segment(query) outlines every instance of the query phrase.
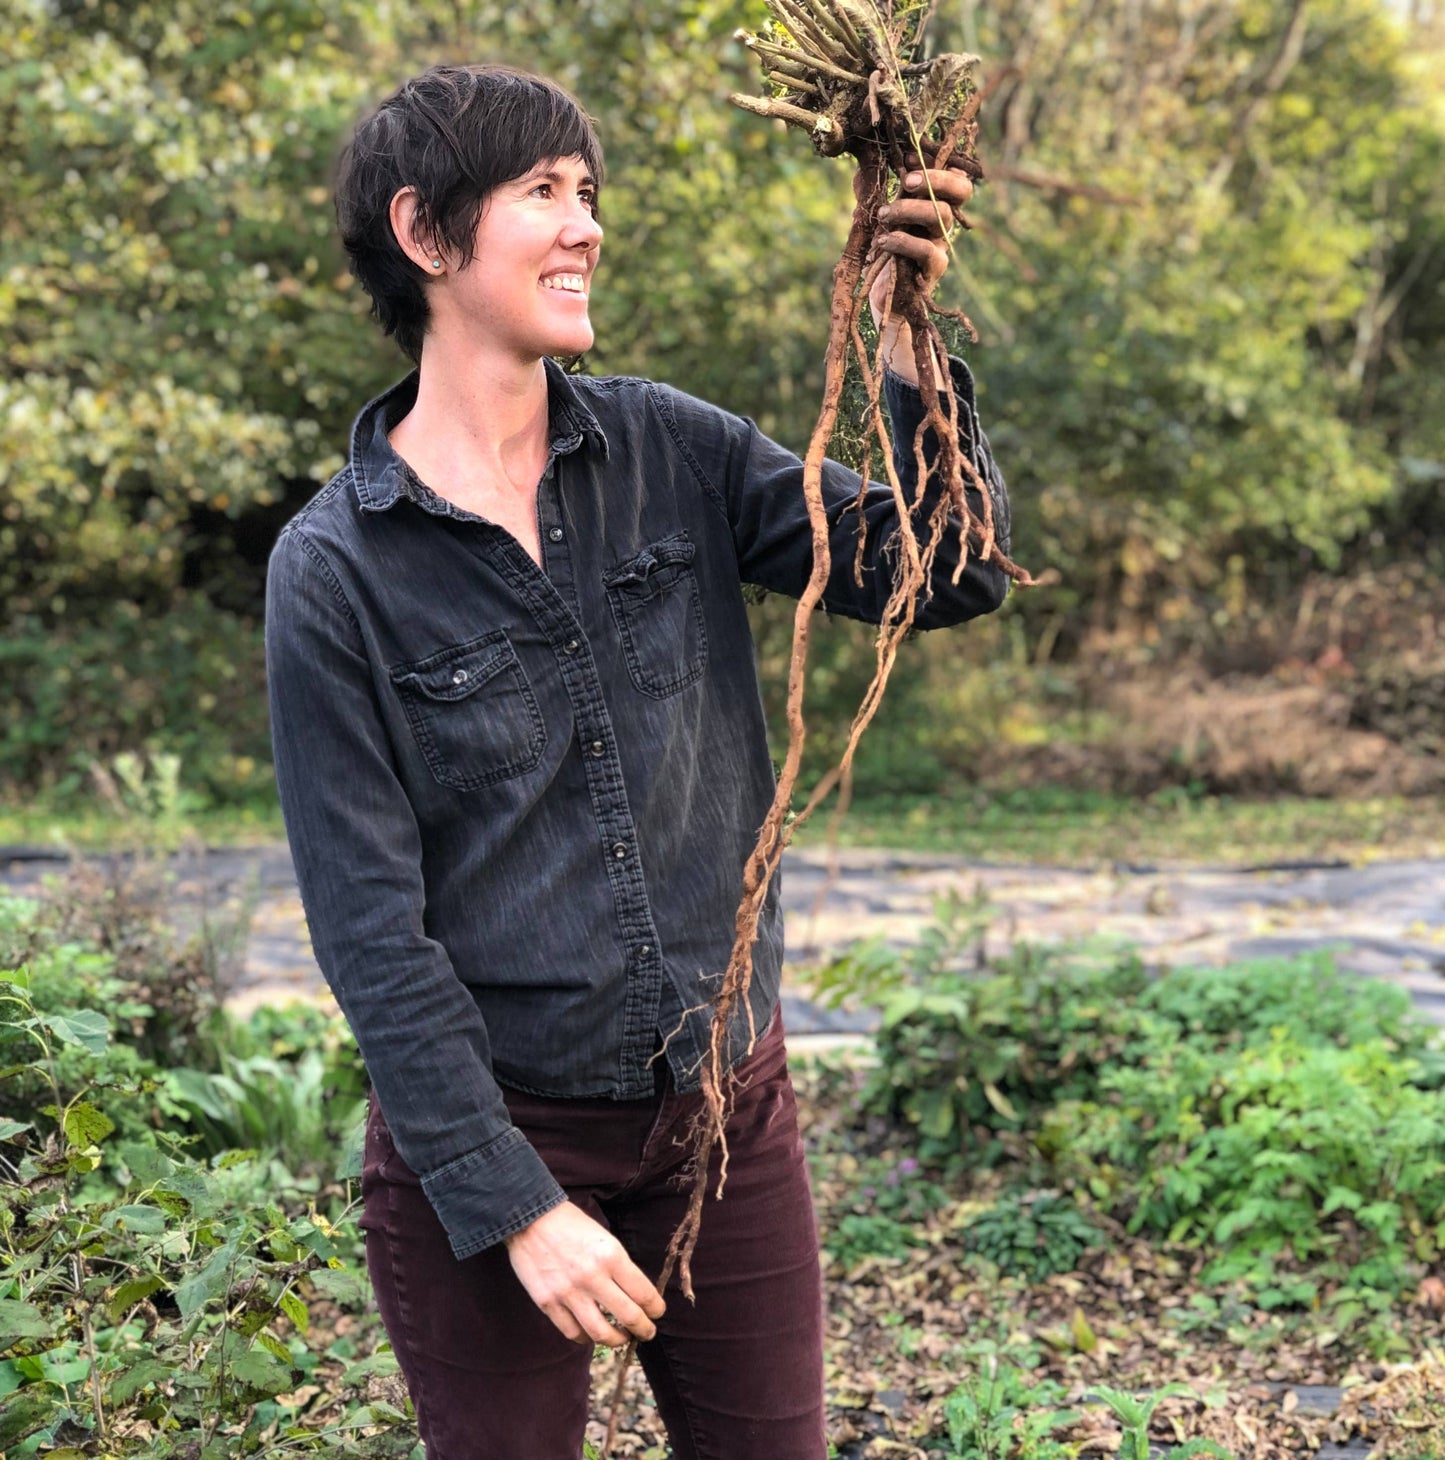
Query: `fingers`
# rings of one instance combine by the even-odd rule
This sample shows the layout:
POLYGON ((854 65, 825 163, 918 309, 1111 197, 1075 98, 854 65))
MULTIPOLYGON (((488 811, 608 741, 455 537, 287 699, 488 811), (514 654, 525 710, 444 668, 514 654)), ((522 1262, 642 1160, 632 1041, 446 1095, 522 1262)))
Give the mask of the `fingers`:
POLYGON ((624 1263, 615 1276, 618 1285, 628 1298, 642 1309, 650 1319, 662 1318, 666 1310, 665 1301, 654 1285, 636 1264, 624 1257, 624 1263))
POLYGON ((611 1322, 600 1306, 594 1303, 579 1303, 573 1310, 573 1316, 580 1324, 586 1336, 584 1342, 597 1343, 613 1348, 625 1347, 630 1341, 629 1335, 611 1322))
POLYGON ((899 198, 879 209, 879 219, 890 228, 907 228, 925 236, 942 237, 952 229, 955 220, 952 208, 940 198, 937 203, 927 198, 899 198))
POLYGON ((569 1310, 558 1301, 539 1305, 542 1311, 566 1339, 579 1344, 589 1344, 591 1340, 569 1310))
POLYGON ((605 1306, 615 1324, 632 1337, 644 1343, 656 1337, 656 1326, 643 1309, 619 1288, 615 1288, 613 1294, 605 1301, 605 1306))
POLYGON ((879 249, 910 260, 927 270, 938 264, 941 258, 946 262, 946 255, 940 243, 919 237, 910 233, 890 232, 879 237, 878 242, 879 249))
POLYGON ((506 1240, 513 1269, 533 1300, 564 1336, 575 1342, 623 1346, 633 1337, 645 1342, 656 1336, 655 1322, 666 1310, 660 1294, 610 1231, 566 1201, 506 1240))
POLYGON ((946 270, 949 260, 947 245, 941 236, 926 238, 907 232, 889 232, 877 236, 876 246, 879 251, 912 261, 917 267, 920 280, 925 288, 931 288, 946 270))
POLYGON ((966 171, 952 163, 945 169, 930 168, 926 170, 919 168, 916 154, 907 154, 906 163, 911 170, 904 174, 901 181, 900 198, 920 197, 931 201, 935 198, 947 208, 955 208, 966 204, 973 195, 974 183, 966 171))

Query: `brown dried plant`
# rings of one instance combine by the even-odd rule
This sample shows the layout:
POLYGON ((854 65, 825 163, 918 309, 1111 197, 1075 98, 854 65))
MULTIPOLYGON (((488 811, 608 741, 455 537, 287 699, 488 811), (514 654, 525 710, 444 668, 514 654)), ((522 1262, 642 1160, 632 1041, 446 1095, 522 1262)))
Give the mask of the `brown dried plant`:
MULTIPOLYGON (((773 802, 747 863, 732 952, 715 1004, 710 1049, 703 1068, 704 1116, 698 1127, 693 1202, 669 1249, 666 1278, 676 1265, 684 1292, 691 1296, 689 1263, 700 1223, 712 1151, 721 1152, 715 1195, 722 1196, 727 1168, 726 1124, 732 1095, 728 1056, 733 1026, 747 1006, 754 944, 764 899, 792 833, 849 773, 858 742, 879 707, 897 652, 929 593, 935 555, 947 531, 961 537, 955 584, 971 556, 999 567, 1011 580, 1030 585, 1032 577, 1007 557, 996 539, 991 494, 958 440, 959 411, 935 314, 952 315, 977 340, 967 316, 936 305, 909 261, 898 260, 887 313, 909 325, 926 416, 911 443, 917 468, 917 494, 909 500, 894 465, 891 439, 881 405, 883 362, 866 345, 859 317, 875 281, 894 256, 876 249, 880 211, 914 155, 936 170, 953 165, 978 180, 983 175, 974 153, 982 91, 973 84, 978 57, 950 53, 916 61, 933 6, 893 0, 767 0, 773 16, 759 35, 740 30, 737 37, 757 55, 775 94, 763 99, 734 93, 729 100, 745 109, 804 129, 821 156, 851 155, 856 161, 855 208, 847 240, 834 273, 822 404, 804 460, 803 488, 813 535, 813 567, 796 609, 787 696, 788 746, 773 802), (862 377, 868 404, 861 449, 862 492, 867 492, 876 444, 897 506, 898 525, 892 586, 877 637, 876 671, 857 711, 840 761, 817 785, 796 817, 788 819, 806 737, 803 709, 809 630, 833 566, 822 489, 822 466, 838 422, 850 352, 862 377), (943 487, 925 521, 915 515, 930 477, 943 487), (925 438, 931 431, 936 441, 935 461, 926 461, 925 438)), ((853 570, 861 575, 862 541, 853 570)), ((758 1032, 749 1026, 749 1050, 758 1032)))

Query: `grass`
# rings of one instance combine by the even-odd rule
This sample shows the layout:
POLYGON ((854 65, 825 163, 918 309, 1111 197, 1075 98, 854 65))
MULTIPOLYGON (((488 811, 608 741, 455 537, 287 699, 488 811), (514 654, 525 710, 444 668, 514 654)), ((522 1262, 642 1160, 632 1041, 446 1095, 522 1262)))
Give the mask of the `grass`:
MULTIPOLYGON (((1262 802, 1166 791, 1139 799, 1045 787, 1015 792, 973 791, 932 796, 857 797, 839 829, 838 845, 963 855, 982 861, 1062 865, 1194 863, 1251 864, 1338 859, 1352 862, 1445 855, 1445 797, 1336 800, 1281 797, 1262 802)), ((826 816, 819 815, 798 833, 799 846, 823 847, 831 834, 826 816)))
MULTIPOLYGON (((139 818, 120 815, 99 800, 53 805, 43 801, 0 804, 0 847, 59 847, 68 845, 92 852, 130 844, 150 838, 139 818)), ((285 834, 278 803, 273 797, 239 805, 204 807, 186 812, 178 829, 195 834, 209 845, 244 846, 284 839, 285 834)))
MULTIPOLYGON (((1079 866, 1119 863, 1249 864, 1336 859, 1353 862, 1445 854, 1445 797, 1332 800, 1284 797, 1260 801, 1193 795, 1175 788, 1137 799, 1052 786, 1018 791, 973 790, 928 796, 857 795, 840 830, 838 845, 961 855, 981 861, 1079 866)), ((41 802, 0 804, 0 846, 55 846, 68 843, 89 851, 133 842, 137 823, 93 801, 55 806, 41 802)), ((242 846, 284 839, 285 832, 275 797, 238 805, 189 810, 183 824, 211 846, 242 846)), ((821 813, 797 833, 799 847, 823 847, 830 836, 828 817, 821 813)))

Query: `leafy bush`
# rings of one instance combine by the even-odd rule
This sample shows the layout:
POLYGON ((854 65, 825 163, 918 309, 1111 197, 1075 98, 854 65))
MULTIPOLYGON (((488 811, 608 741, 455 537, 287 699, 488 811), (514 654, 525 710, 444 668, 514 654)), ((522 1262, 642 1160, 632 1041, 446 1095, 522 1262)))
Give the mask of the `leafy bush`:
POLYGON ((108 603, 92 623, 54 623, 30 614, 7 624, 0 646, 0 783, 48 788, 62 801, 87 789, 89 762, 141 747, 182 757, 189 789, 214 803, 236 803, 270 791, 272 781, 259 615, 246 616, 215 606, 199 593, 177 593, 162 612, 142 612, 131 602, 108 603))
POLYGON ((917 1127, 922 1158, 945 1162, 967 1152, 986 1163, 1030 1149, 1018 1135, 1038 1133, 1043 1116, 1065 1101, 1098 1099, 1104 1073, 1147 1065, 1178 1043, 1224 1052, 1261 1046, 1279 1029, 1301 1042, 1343 1047, 1374 1037, 1413 1062, 1411 1080, 1423 1086, 1437 1084, 1442 1060, 1430 1027, 1413 1014, 1407 993, 1392 984, 1340 978, 1330 953, 1245 962, 1222 969, 1187 968, 1151 975, 1135 950, 1106 947, 1043 948, 1022 944, 991 966, 984 961, 982 935, 989 919, 985 902, 949 893, 937 901, 934 920, 911 946, 897 951, 876 940, 861 942, 830 963, 817 978, 818 995, 831 1005, 858 998, 880 1004, 879 1063, 861 1098, 864 1108, 917 1127))
POLYGON ((868 1258, 905 1259, 916 1248, 926 1245, 926 1241, 913 1226, 883 1214, 846 1213, 838 1218, 824 1238, 824 1251, 850 1273, 868 1258))
MULTIPOLYGON (((259 1055, 241 1059, 225 1056, 221 1072, 180 1069, 168 1075, 167 1087, 200 1137, 199 1150, 215 1155, 238 1147, 275 1151, 293 1172, 331 1170, 341 1150, 357 1172, 366 1115, 366 1096, 359 1088, 338 1099, 333 1080, 334 1070, 320 1050, 310 1049, 293 1062, 259 1055)), ((358 1057, 354 1085, 361 1086, 361 1072, 358 1057)))
MULTIPOLYGON (((0 1230, 8 1261, 0 1285, 0 1448, 17 1457, 51 1447, 103 1446, 107 1455, 183 1456, 281 1452, 403 1456, 414 1450, 394 1360, 384 1345, 367 1355, 317 1314, 366 1310, 367 1294, 350 1186, 294 1178, 274 1160, 252 1178, 253 1152, 229 1151, 205 1163, 189 1153, 159 1068, 117 1038, 114 1020, 72 991, 113 991, 112 958, 76 945, 54 944, 21 966, 0 969, 0 1039, 5 1117, 0 1119, 0 1230), (112 1114, 139 1098, 163 1124, 126 1137, 112 1114)), ((0 903, 0 927, 7 942, 38 941, 34 906, 0 903)))
POLYGON ((1378 1035, 1344 1049, 1331 1044, 1308 1045, 1279 1027, 1266 1045, 1237 1052, 1178 1045, 1139 1066, 1106 1073, 1098 1100, 1065 1102, 1046 1122, 1046 1148, 1056 1153, 1057 1165, 1127 1217, 1131 1230, 1209 1246, 1219 1251, 1202 1274, 1206 1283, 1245 1278, 1264 1307, 1313 1301, 1326 1274, 1353 1288, 1398 1294, 1445 1249, 1445 1100, 1413 1084, 1416 1065, 1378 1035))
MULTIPOLYGON (((1082 1410, 1057 1408, 1066 1399, 1066 1388, 1055 1380, 1034 1378, 1029 1371, 1038 1356, 1028 1347, 1013 1360, 1003 1359, 994 1350, 979 1353, 976 1368, 945 1400, 944 1413, 949 1445, 943 1460, 1072 1460, 1080 1448, 1058 1436, 1082 1418, 1082 1410)), ((1181 1384, 1171 1384, 1143 1398, 1100 1384, 1081 1402, 1106 1405, 1124 1428, 1118 1453, 1120 1460, 1150 1460, 1149 1426, 1160 1401, 1174 1395, 1193 1395, 1194 1391, 1181 1384)), ((1164 1451, 1161 1460, 1182 1460, 1201 1455, 1233 1460, 1228 1451, 1211 1439, 1193 1439, 1164 1451)))
POLYGON ((865 1108, 917 1126, 921 1158, 946 1161, 967 1148, 980 1159, 993 1162, 1018 1145, 997 1137, 1027 1129, 1060 1098, 1085 1098, 1097 1089, 1099 1070, 1122 1057, 1147 1023, 1136 1004, 1150 977, 1135 955, 1071 958, 1023 947, 992 974, 981 971, 981 933, 988 919, 983 903, 949 894, 937 902, 934 921, 912 947, 897 953, 877 941, 861 944, 830 964, 818 979, 821 995, 833 1004, 851 996, 882 1000, 878 1072, 862 1094, 865 1108))
MULTIPOLYGON (((1329 1279, 1335 1303, 1371 1305, 1398 1294, 1445 1249, 1445 1113, 1438 1032, 1416 1016, 1398 986, 1340 977, 1329 954, 1149 975, 1134 952, 1020 948, 991 968, 979 968, 984 908, 955 897, 940 903, 936 924, 902 954, 864 944, 826 970, 822 985, 834 999, 871 994, 883 1001, 878 1064, 862 1091, 863 1108, 916 1130, 919 1158, 948 1166, 1013 1160, 1027 1180, 1083 1190, 1133 1231, 1212 1248, 1205 1281, 1244 1280, 1263 1307, 1312 1302, 1329 1279)), ((974 1223, 972 1242, 997 1261, 1037 1273, 1068 1262, 1070 1244, 1089 1244, 1086 1219, 1064 1207, 1011 1197, 974 1223)))
POLYGON ((1002 1273, 1022 1276, 1032 1281, 1075 1270, 1085 1252, 1102 1244, 1103 1235, 1079 1208, 1073 1197, 1053 1191, 1044 1190, 1007 1194, 967 1224, 964 1230, 964 1248, 994 1263, 1002 1273))
MULTIPOLYGON (((1150 1460, 1153 1453, 1149 1440, 1149 1427, 1159 1402, 1172 1395, 1193 1395, 1194 1391, 1184 1384, 1172 1384, 1142 1398, 1109 1386, 1096 1386, 1092 1397, 1104 1402, 1123 1425, 1122 1443, 1118 1452, 1119 1460, 1150 1460)), ((1198 1438, 1170 1448, 1160 1460, 1185 1460, 1191 1456, 1206 1455, 1232 1460, 1227 1451, 1214 1440, 1198 1438)))

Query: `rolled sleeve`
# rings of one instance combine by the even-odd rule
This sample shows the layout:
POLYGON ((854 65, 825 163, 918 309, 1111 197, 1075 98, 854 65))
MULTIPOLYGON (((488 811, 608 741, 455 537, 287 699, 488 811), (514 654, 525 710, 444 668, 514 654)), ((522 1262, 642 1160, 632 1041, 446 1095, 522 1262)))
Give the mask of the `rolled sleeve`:
POLYGON ((293 526, 284 531, 271 556, 267 585, 266 630, 267 675, 277 784, 314 953, 356 1039, 399 1155, 418 1175, 458 1257, 472 1254, 522 1227, 566 1196, 513 1124, 493 1075, 487 1030, 476 1000, 457 975, 445 947, 425 933, 421 837, 414 812, 397 772, 359 624, 322 549, 293 526))
POLYGON ((486 1146, 466 1154, 422 1178, 422 1187, 447 1232, 454 1255, 462 1260, 516 1233, 567 1198, 525 1136, 514 1127, 486 1146), (492 1226, 478 1225, 478 1214, 496 1214, 492 1226))
MULTIPOLYGON (((952 582, 962 549, 961 523, 955 511, 936 555, 929 599, 920 608, 916 623, 922 630, 953 624, 1000 606, 1007 594, 1010 581, 1000 568, 980 561, 972 551, 957 585, 952 582)), ((973 376, 962 359, 950 356, 949 363, 955 398, 958 446, 989 491, 996 543, 1005 555, 1010 551, 1011 511, 1006 485, 979 421, 973 376)), ((914 439, 927 414, 920 390, 891 371, 885 371, 884 391, 893 427, 895 469, 910 492, 918 481, 914 439)), ((934 509, 943 485, 931 477, 914 515, 924 522, 934 509)), ((965 471, 965 494, 972 516, 981 523, 985 512, 982 494, 965 471)), ((930 428, 924 435, 924 459, 930 470, 937 459, 938 439, 930 428)), ((975 538, 970 549, 981 546, 975 538)))

